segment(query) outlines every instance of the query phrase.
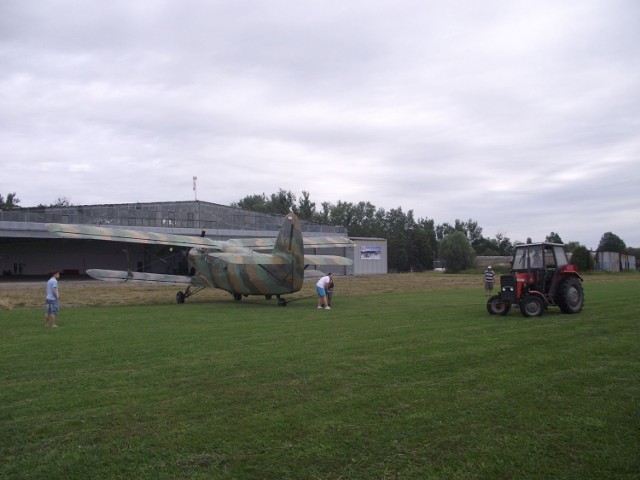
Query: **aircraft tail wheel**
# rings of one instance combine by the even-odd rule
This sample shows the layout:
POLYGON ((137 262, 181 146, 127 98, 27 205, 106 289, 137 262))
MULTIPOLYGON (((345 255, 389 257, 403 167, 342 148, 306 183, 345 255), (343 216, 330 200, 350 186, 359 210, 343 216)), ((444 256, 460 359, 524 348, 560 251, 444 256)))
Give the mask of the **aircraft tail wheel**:
POLYGON ((184 304, 186 298, 184 292, 180 291, 179 290, 176 294, 176 302, 179 304, 184 304))

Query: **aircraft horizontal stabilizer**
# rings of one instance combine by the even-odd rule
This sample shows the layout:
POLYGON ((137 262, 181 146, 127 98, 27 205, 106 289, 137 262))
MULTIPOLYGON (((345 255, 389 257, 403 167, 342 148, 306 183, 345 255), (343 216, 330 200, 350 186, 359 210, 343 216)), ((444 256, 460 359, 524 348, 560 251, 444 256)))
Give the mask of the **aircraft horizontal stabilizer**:
POLYGON ((118 283, 145 284, 166 285, 184 285, 205 286, 195 277, 177 275, 159 274, 136 272, 98 269, 90 269, 85 272, 93 278, 103 281, 118 283))
MULTIPOLYGON (((303 243, 305 248, 324 248, 347 247, 353 246, 354 242, 346 237, 303 237, 303 243)), ((259 250, 265 250, 273 248, 277 239, 276 238, 257 238, 235 239, 229 240, 229 243, 233 243, 243 247, 259 250)))
POLYGON ((276 255, 256 253, 243 254, 235 253, 230 253, 216 252, 214 253, 209 253, 208 255, 219 259, 225 262, 233 264, 260 264, 265 265, 286 264, 291 261, 276 255))
POLYGON ((323 248, 344 247, 348 247, 352 246, 356 243, 346 237, 303 237, 304 246, 310 248, 323 248))
POLYGON ((332 255, 318 255, 304 254, 304 263, 307 265, 352 265, 353 261, 345 257, 338 256, 332 255))
POLYGON ((208 247, 217 245, 218 242, 205 237, 165 234, 153 232, 120 229, 83 225, 57 224, 48 224, 47 229, 58 236, 66 238, 81 239, 103 240, 135 243, 165 245, 189 247, 208 247))

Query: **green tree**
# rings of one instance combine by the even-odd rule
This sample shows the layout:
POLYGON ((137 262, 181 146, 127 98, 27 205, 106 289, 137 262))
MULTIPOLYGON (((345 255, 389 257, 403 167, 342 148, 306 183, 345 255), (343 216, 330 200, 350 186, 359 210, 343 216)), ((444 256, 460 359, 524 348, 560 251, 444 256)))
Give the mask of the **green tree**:
POLYGON ((383 228, 383 224, 378 216, 376 215, 377 211, 375 206, 369 202, 360 202, 353 206, 352 209, 351 223, 349 227, 349 235, 357 237, 378 237, 382 236, 383 228))
POLYGON ((441 241, 442 240, 447 236, 454 232, 455 231, 455 227, 445 222, 445 223, 437 225, 436 228, 436 239, 441 241))
POLYGON ((417 271, 421 271, 425 269, 433 270, 434 251, 432 247, 431 237, 429 229, 418 223, 409 232, 409 266, 417 271))
POLYGON ((386 237, 388 241, 388 264, 389 268, 401 272, 409 271, 411 266, 409 252, 410 254, 408 228, 414 224, 413 215, 413 211, 409 211, 406 215, 403 211, 401 207, 397 209, 390 209, 386 216, 385 221, 386 237))
POLYGON ((329 210, 329 220, 331 224, 336 225, 340 225, 350 229, 354 214, 354 207, 352 203, 338 200, 337 204, 331 206, 329 210))
POLYGON ((565 248, 567 252, 574 252, 577 248, 582 246, 579 242, 575 241, 570 241, 565 244, 565 248))
POLYGON ((272 194, 268 203, 269 213, 273 213, 283 215, 285 215, 292 211, 293 211, 296 199, 296 195, 289 191, 285 190, 281 188, 277 193, 272 194))
POLYGON ((514 249, 514 245, 511 241, 505 234, 501 233, 497 233, 494 238, 490 240, 491 245, 494 250, 498 252, 497 255, 508 256, 512 256, 514 249))
POLYGON ((501 255, 496 245, 489 239, 483 238, 481 242, 474 246, 473 247, 477 254, 477 255, 488 256, 494 256, 501 255))
POLYGON ((239 208, 252 211, 264 213, 269 213, 268 201, 266 196, 263 192, 260 196, 260 194, 249 195, 238 201, 230 204, 231 207, 239 208))
POLYGON ((578 271, 585 272, 592 271, 594 268, 594 260, 592 256, 590 251, 584 246, 576 247, 571 256, 570 263, 574 265, 578 268, 578 271))
POLYGON ((55 200, 56 201, 49 206, 53 207, 67 207, 72 206, 72 204, 69 198, 62 196, 64 197, 59 197, 55 200))
POLYGON ((466 235, 460 231, 455 231, 443 239, 440 244, 439 255, 446 263, 447 272, 454 273, 458 273, 472 266, 476 255, 466 235))
POLYGON ((551 231, 549 235, 546 236, 545 241, 545 242, 562 244, 563 243, 561 238, 559 234, 555 232, 551 231))
POLYGON ((597 249, 598 252, 609 252, 626 253, 626 246, 623 240, 619 237, 611 232, 606 232, 601 238, 599 245, 597 249))
POLYGON ((307 220, 311 220, 315 214, 315 210, 316 206, 315 202, 311 202, 309 192, 303 190, 300 198, 299 198, 297 207, 294 207, 294 212, 302 219, 307 220))
POLYGON ((17 197, 15 192, 7 194, 6 199, 0 194, 0 209, 6 210, 16 208, 20 208, 18 204, 20 203, 20 199, 17 197))
POLYGON ((478 222, 470 219, 466 222, 456 219, 454 223, 454 230, 461 231, 465 233, 471 244, 474 248, 482 243, 483 238, 482 233, 482 228, 478 226, 478 222))

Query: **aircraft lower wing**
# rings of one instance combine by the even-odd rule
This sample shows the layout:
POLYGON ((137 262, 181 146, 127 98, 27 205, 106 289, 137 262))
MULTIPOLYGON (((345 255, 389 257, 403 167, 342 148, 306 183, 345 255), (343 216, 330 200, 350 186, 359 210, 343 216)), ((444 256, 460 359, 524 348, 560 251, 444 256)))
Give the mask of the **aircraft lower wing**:
POLYGON ((143 284, 168 285, 181 285, 206 286, 196 277, 185 276, 177 275, 159 274, 125 271, 94 269, 90 269, 85 272, 90 276, 101 281, 120 283, 143 284))

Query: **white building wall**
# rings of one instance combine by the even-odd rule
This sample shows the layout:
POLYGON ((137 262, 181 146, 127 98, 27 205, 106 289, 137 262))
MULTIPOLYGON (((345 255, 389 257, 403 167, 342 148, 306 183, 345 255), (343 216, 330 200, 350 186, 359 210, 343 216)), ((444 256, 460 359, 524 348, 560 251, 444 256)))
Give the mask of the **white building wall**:
POLYGON ((357 275, 388 274, 388 263, 387 240, 379 238, 356 238, 350 237, 351 240, 355 242, 353 264, 353 270, 352 274, 357 275))
POLYGON ((616 252, 597 252, 597 267, 599 270, 610 271, 620 271, 620 254, 616 252))

